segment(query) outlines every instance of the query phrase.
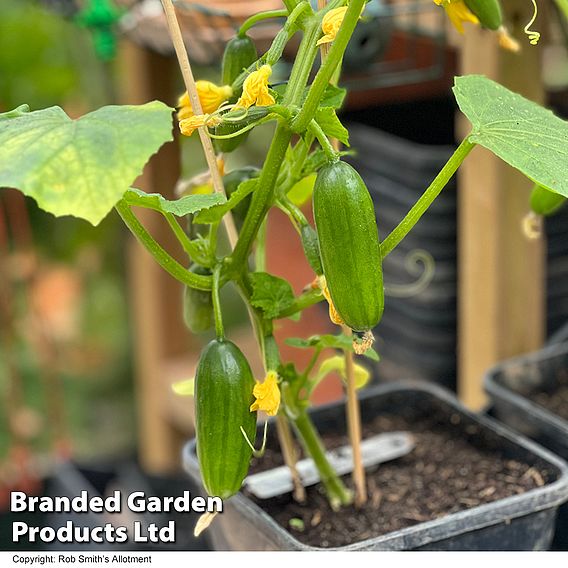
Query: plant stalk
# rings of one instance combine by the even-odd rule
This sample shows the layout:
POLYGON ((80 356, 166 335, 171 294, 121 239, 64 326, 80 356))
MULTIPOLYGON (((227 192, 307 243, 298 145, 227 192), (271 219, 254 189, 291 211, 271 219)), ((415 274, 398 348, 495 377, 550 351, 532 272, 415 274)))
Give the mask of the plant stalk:
POLYGON ((293 424, 308 455, 312 457, 320 475, 321 481, 326 489, 332 509, 337 510, 342 506, 350 505, 352 501, 351 492, 346 488, 329 462, 325 454, 325 450, 318 433, 315 428, 306 410, 302 408, 297 415, 293 419, 293 424))
POLYGON ((144 247, 154 258, 158 264, 177 280, 190 287, 202 290, 210 290, 212 286, 212 277, 195 274, 186 269, 165 251, 148 232, 143 226, 125 202, 122 200, 115 205, 115 208, 123 220, 126 225, 138 240, 144 247))
POLYGON ((430 185, 404 218, 386 238, 381 244, 381 253, 383 259, 395 248, 412 229, 429 207, 442 191, 464 160, 474 147, 475 143, 470 142, 467 136, 461 143, 435 178, 430 185))
POLYGON ((314 117, 321 98, 342 58, 349 41, 356 26, 366 0, 351 0, 346 11, 342 24, 332 45, 325 61, 319 69, 313 82, 310 88, 306 99, 303 104, 300 112, 292 123, 292 129, 296 132, 303 132, 314 117))

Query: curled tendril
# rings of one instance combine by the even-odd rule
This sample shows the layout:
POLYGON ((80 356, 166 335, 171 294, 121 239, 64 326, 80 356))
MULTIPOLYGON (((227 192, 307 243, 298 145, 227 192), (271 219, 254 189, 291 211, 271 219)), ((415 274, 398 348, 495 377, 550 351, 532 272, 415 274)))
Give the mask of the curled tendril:
POLYGON ((391 284, 385 285, 385 294, 392 297, 403 298, 414 296, 424 291, 430 285, 435 273, 435 260, 429 252, 421 249, 412 250, 406 257, 405 262, 406 269, 410 275, 418 276, 417 280, 409 284, 391 284))
POLYGON ((537 45, 540 39, 541 35, 538 31, 529 29, 534 23, 537 17, 538 13, 538 8, 536 0, 532 0, 533 5, 534 7, 534 11, 533 15, 531 19, 524 28, 524 32, 528 37, 531 45, 537 45))

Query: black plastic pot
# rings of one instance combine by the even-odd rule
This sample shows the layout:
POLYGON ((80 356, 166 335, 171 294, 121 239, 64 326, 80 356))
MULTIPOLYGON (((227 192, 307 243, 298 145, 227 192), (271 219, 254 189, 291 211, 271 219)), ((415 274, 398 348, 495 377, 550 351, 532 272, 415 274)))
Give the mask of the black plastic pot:
MULTIPOLYGON (((553 389, 559 373, 568 373, 568 343, 553 345, 535 353, 505 361, 489 371, 485 378, 485 388, 493 400, 493 413, 500 420, 514 429, 530 437, 552 450, 564 459, 568 460, 568 422, 530 399, 538 391, 553 389)), ((560 509, 558 524, 554 544, 556 548, 568 550, 568 504, 560 509)))
MULTIPOLYGON (((79 466, 72 462, 63 462, 55 469, 46 486, 46 495, 74 497, 80 495, 81 491, 86 490, 90 496, 105 496, 115 490, 120 490, 123 500, 123 511, 128 511, 126 507, 126 496, 135 491, 142 491, 149 497, 175 497, 183 495, 184 490, 195 493, 195 486, 185 478, 149 476, 143 473, 134 462, 125 461, 119 463, 91 464, 79 466)), ((174 520, 176 527, 176 543, 135 543, 130 539, 124 543, 64 543, 54 542, 42 547, 50 551, 69 550, 96 551, 171 551, 210 550, 205 534, 198 539, 193 538, 192 533, 198 517, 196 513, 130 513, 125 516, 121 514, 88 512, 86 513, 48 513, 43 516, 43 525, 48 525, 56 529, 64 525, 69 520, 78 526, 93 528, 108 523, 128 526, 129 535, 132 535, 132 523, 137 520, 144 528, 153 522, 160 528, 167 525, 168 521, 174 520)))
MULTIPOLYGON (((450 393, 434 385, 410 383, 385 385, 370 389, 361 396, 362 421, 368 422, 381 413, 399 413, 411 420, 435 411, 445 416, 443 422, 473 444, 493 449, 508 458, 518 460, 540 470, 546 469, 552 477, 546 485, 530 491, 477 507, 334 550, 546 550, 551 543, 557 507, 568 499, 568 465, 551 453, 509 430, 490 418, 470 413, 450 393), (478 432, 474 437, 467 432, 473 425, 478 432)), ((244 494, 240 493, 225 503, 225 510, 208 530, 215 550, 320 550, 301 543, 244 494)), ((344 432, 345 424, 344 404, 334 404, 313 410, 312 415, 321 432, 344 432)), ((195 454, 195 440, 185 446, 183 457, 185 469, 196 483, 200 483, 199 467, 195 454)))

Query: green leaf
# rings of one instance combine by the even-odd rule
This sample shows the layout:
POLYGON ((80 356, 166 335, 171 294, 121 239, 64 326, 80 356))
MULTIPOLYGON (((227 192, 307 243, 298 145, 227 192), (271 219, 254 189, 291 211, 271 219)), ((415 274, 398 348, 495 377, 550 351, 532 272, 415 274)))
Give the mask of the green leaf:
MULTIPOLYGON (((298 338, 289 338, 285 340, 288 345, 299 348, 331 348, 345 350, 353 350, 352 338, 342 334, 337 335, 325 334, 323 335, 314 335, 306 339, 298 338)), ((373 348, 369 348, 363 355, 374 361, 379 361, 379 357, 377 353, 373 348)))
MULTIPOLYGON (((314 381, 316 384, 320 382, 329 374, 333 372, 337 372, 345 383, 347 379, 345 357, 343 356, 337 355, 324 360, 320 365, 318 370, 314 377, 314 381)), ((354 367, 355 389, 361 389, 369 382, 371 375, 369 371, 359 364, 355 364, 354 367)))
POLYGON ((339 109, 342 106, 347 93, 346 89, 337 87, 333 85, 329 84, 326 88, 319 106, 324 107, 330 107, 335 109, 339 109))
POLYGON ((290 307, 294 302, 294 294, 291 285, 285 280, 264 272, 256 272, 251 274, 253 293, 251 299, 251 304, 263 311, 266 318, 271 319, 277 317, 280 312, 290 307))
POLYGON ((568 122, 557 117, 550 111, 530 101, 483 76, 472 75, 463 77, 456 77, 453 90, 459 106, 472 124, 473 128, 469 137, 470 141, 485 147, 535 182, 568 198, 568 122))
POLYGON ((23 104, 10 111, 4 113, 0 113, 0 121, 9 119, 21 116, 29 113, 30 109, 29 105, 23 104))
POLYGON ((193 194, 182 197, 180 199, 172 201, 165 199, 162 195, 154 193, 150 194, 135 188, 129 188, 124 196, 125 201, 132 206, 137 206, 152 209, 161 212, 170 213, 179 217, 183 217, 189 214, 193 214, 212 207, 216 205, 228 202, 223 195, 217 193, 203 194, 193 194))
POLYGON ((200 224, 214 223, 219 222, 226 213, 231 210, 255 189, 258 182, 257 178, 242 181, 236 190, 227 201, 203 211, 196 215, 194 222, 200 224))
POLYGON ((296 206, 300 207, 310 199, 312 195, 316 177, 316 173, 312 173, 299 181, 288 191, 288 197, 296 206))
POLYGON ((346 128, 342 124, 336 114, 335 110, 331 107, 322 107, 317 110, 315 118, 316 121, 320 126, 326 135, 330 138, 335 138, 345 145, 349 147, 349 134, 346 128))
POLYGON ((57 216, 70 215, 84 219, 96 225, 103 219, 141 173, 148 159, 167 141, 172 139, 172 109, 160 102, 156 101, 139 106, 109 106, 101 108, 76 120, 71 119, 59 106, 33 112, 23 112, 23 107, 3 115, 0 121, 0 186, 15 187, 36 200, 40 207, 57 216))

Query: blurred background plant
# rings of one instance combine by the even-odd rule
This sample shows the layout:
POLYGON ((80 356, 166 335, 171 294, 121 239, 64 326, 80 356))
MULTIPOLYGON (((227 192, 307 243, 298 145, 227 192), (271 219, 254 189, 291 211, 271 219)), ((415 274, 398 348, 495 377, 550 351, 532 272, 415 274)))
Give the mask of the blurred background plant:
MULTIPOLYGON (((85 462, 123 457, 135 453, 135 419, 123 257, 118 220, 111 215, 97 228, 71 218, 56 221, 52 216, 38 209, 35 203, 8 189, 0 191, 0 468, 0 510, 14 484, 30 491, 55 460, 70 458, 85 462)), ((113 63, 100 58, 86 30, 36 2, 16 0, 2 0, 0 23, 0 113, 26 102, 32 110, 55 105, 62 106, 69 115, 77 116, 102 105, 115 102, 113 83, 113 63)), ((59 2, 59 10, 72 3, 59 2)))

